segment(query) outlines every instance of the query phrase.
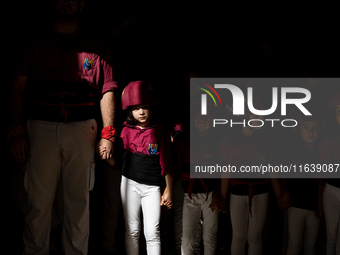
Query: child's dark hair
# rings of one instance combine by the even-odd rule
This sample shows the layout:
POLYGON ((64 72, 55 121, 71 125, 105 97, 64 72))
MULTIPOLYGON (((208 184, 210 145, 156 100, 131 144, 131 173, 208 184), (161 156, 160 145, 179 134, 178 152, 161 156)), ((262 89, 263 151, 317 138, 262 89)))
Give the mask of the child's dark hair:
POLYGON ((137 125, 138 123, 138 122, 133 116, 131 107, 128 107, 130 108, 124 110, 125 115, 126 113, 126 118, 127 124, 132 125, 137 125))

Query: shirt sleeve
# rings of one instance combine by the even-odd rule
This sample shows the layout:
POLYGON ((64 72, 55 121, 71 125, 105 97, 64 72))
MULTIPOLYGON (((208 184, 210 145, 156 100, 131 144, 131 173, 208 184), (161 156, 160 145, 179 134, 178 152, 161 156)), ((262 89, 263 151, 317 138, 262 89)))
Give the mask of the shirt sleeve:
POLYGON ((112 58, 108 47, 104 43, 101 58, 101 64, 102 70, 101 74, 102 86, 102 95, 109 91, 112 91, 117 88, 117 83, 114 79, 114 71, 112 58))
POLYGON ((173 168, 172 155, 172 151, 170 135, 166 132, 165 131, 163 132, 164 131, 160 132, 161 136, 159 139, 160 147, 160 164, 162 171, 161 173, 163 177, 164 176, 167 174, 169 174, 173 175, 173 168))

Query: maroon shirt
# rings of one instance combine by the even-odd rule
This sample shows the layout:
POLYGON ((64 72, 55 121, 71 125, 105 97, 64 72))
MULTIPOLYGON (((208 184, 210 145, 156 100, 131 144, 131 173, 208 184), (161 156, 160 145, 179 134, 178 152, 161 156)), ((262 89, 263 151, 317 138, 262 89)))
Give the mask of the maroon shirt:
POLYGON ((225 137, 221 142, 221 165, 227 165, 236 166, 238 170, 242 166, 250 166, 264 164, 273 164, 275 160, 274 156, 275 150, 272 140, 266 134, 263 130, 262 130, 252 136, 248 138, 243 135, 242 132, 236 132, 225 137))
POLYGON ((152 154, 156 155, 160 155, 160 165, 162 170, 161 174, 164 176, 166 174, 172 174, 173 170, 172 167, 172 163, 171 142, 169 134, 162 128, 157 124, 147 127, 141 128, 135 125, 130 125, 125 122, 120 136, 124 145, 124 149, 133 153, 137 153, 150 155, 152 154))
POLYGON ((27 41, 19 58, 19 65, 17 73, 21 75, 28 76, 30 84, 61 81, 68 82, 81 82, 85 81, 84 85, 88 83, 92 87, 99 90, 103 94, 108 91, 113 90, 117 87, 114 77, 111 56, 107 46, 100 40, 90 33, 80 30, 72 37, 59 37, 55 31, 51 29, 39 33, 35 36, 27 41))
POLYGON ((88 119, 95 118, 97 114, 95 104, 102 95, 107 92, 115 89, 117 85, 113 78, 112 60, 108 49, 104 43, 90 32, 80 29, 72 36, 64 35, 60 36, 51 28, 40 32, 28 39, 19 58, 19 65, 17 73, 21 75, 28 76, 28 82, 26 88, 27 107, 25 107, 25 114, 29 118, 55 122, 62 121, 68 122, 73 121, 82 121, 88 119))
MULTIPOLYGON (((220 166, 227 165, 235 166, 239 170, 241 166, 253 166, 262 164, 266 165, 270 164, 275 166, 275 152, 274 145, 270 137, 262 130, 256 133, 251 137, 247 138, 242 134, 241 129, 229 135, 222 140, 220 146, 221 159, 220 166)), ((269 191, 268 179, 256 178, 243 178, 241 179, 236 179, 236 184, 231 183, 231 193, 238 195, 245 195, 249 194, 249 186, 246 184, 238 184, 237 180, 250 184, 254 184, 259 183, 259 185, 255 185, 254 190, 255 195, 264 193, 269 191)))
POLYGON ((219 149, 214 142, 206 142, 209 141, 213 141, 211 135, 196 137, 193 134, 192 144, 190 144, 190 135, 188 132, 184 132, 175 139, 173 144, 174 150, 174 156, 182 181, 182 186, 185 193, 203 193, 212 191, 216 189, 218 181, 218 179, 201 179, 197 178, 193 179, 185 178, 185 176, 190 176, 190 163, 197 165, 212 165, 219 161, 219 149), (191 187, 190 182, 193 182, 191 187))

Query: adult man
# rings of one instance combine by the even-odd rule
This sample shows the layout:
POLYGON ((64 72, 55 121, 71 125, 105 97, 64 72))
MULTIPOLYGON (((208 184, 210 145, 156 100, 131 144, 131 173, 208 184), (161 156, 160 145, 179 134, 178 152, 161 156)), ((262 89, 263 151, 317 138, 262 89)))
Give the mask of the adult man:
POLYGON ((61 182, 63 202, 63 222, 62 241, 65 254, 87 254, 89 231, 89 190, 93 188, 94 176, 94 155, 97 133, 97 129, 95 105, 96 97, 100 97, 100 105, 106 139, 100 139, 99 145, 105 146, 107 152, 101 159, 106 159, 113 156, 114 124, 115 106, 114 99, 114 90, 117 86, 113 79, 112 60, 106 47, 91 34, 87 34, 80 26, 79 15, 86 3, 80 0, 55 0, 53 4, 55 9, 55 17, 52 28, 39 33, 27 43, 19 62, 19 68, 13 85, 11 103, 13 124, 9 136, 11 154, 20 162, 27 160, 24 185, 28 195, 27 208, 25 214, 24 237, 24 254, 49 254, 49 240, 52 212, 52 206, 58 182, 61 182), (29 101, 28 120, 25 130, 21 125, 24 101, 29 101))

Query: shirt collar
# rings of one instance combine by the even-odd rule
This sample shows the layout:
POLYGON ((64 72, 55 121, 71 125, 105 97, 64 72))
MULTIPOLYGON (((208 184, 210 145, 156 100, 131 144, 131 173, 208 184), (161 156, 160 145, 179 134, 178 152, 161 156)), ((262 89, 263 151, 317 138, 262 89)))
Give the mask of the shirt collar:
POLYGON ((142 128, 141 128, 136 125, 132 125, 127 123, 127 122, 126 120, 123 124, 123 126, 124 126, 140 130, 144 130, 153 128, 158 127, 158 124, 156 123, 150 126, 149 126, 142 128))

